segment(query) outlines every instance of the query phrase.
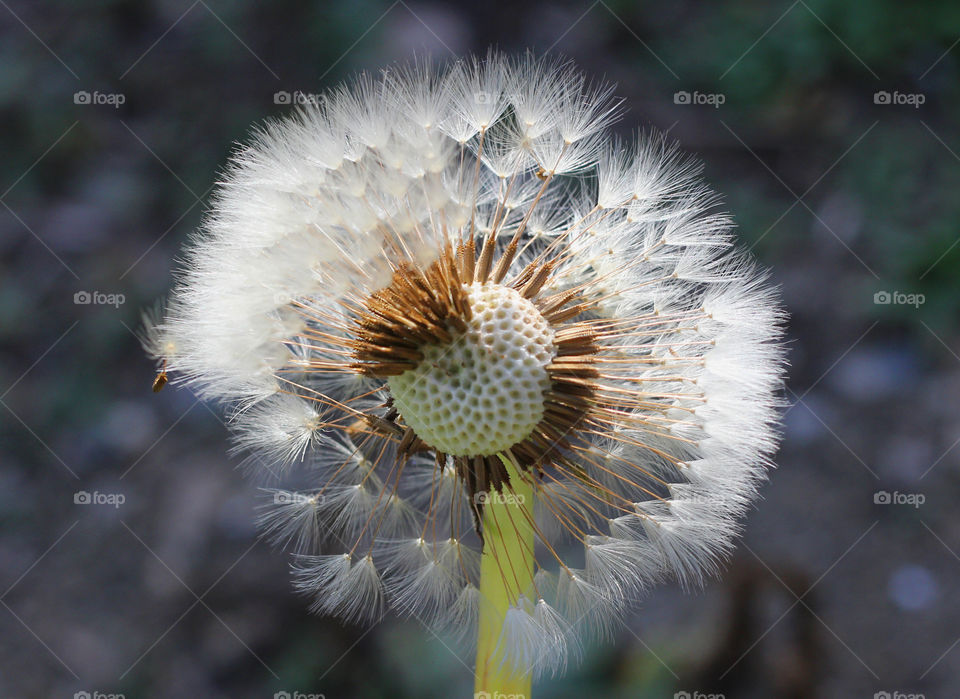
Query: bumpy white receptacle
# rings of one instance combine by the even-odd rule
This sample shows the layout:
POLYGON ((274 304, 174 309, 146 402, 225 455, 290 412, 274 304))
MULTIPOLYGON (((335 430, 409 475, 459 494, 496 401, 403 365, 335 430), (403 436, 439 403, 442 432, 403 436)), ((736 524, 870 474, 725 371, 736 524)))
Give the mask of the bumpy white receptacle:
POLYGON ((424 442, 438 450, 455 456, 494 455, 525 439, 542 419, 544 412, 544 393, 551 385, 546 367, 554 358, 553 330, 534 305, 513 289, 492 283, 468 286, 468 301, 472 314, 466 330, 447 345, 433 345, 422 348, 424 358, 416 368, 389 378, 388 383, 396 407, 404 420, 424 442))

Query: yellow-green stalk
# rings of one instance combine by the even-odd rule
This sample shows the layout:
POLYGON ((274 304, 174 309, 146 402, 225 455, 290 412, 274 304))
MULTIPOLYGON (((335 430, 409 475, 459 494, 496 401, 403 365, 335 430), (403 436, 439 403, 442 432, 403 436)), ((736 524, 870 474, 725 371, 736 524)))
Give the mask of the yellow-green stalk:
POLYGON ((531 699, 531 674, 510 658, 505 658, 497 651, 506 614, 510 606, 515 604, 522 593, 529 595, 534 575, 533 487, 531 480, 524 480, 512 459, 500 454, 500 458, 509 474, 510 485, 504 488, 502 494, 489 493, 484 505, 482 525, 484 540, 481 563, 479 625, 476 662, 475 693, 488 692, 492 697, 498 693, 515 696, 519 699, 531 699))

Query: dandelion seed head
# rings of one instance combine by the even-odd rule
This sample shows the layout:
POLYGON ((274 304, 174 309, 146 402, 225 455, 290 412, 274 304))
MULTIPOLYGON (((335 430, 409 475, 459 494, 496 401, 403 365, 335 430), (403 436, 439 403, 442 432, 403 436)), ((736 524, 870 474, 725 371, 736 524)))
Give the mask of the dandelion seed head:
POLYGON ((507 614, 500 650, 538 673, 560 672, 585 633, 608 634, 615 621, 652 586, 668 577, 692 587, 720 569, 777 448, 778 398, 783 372, 780 299, 761 268, 735 246, 731 222, 699 178, 701 168, 658 135, 639 133, 632 141, 610 138, 605 130, 620 113, 609 86, 592 85, 568 63, 529 56, 513 59, 493 53, 442 68, 423 61, 331 90, 319 103, 264 125, 231 158, 204 223, 187 247, 177 282, 164 309, 149 315, 143 335, 148 350, 172 377, 227 405, 238 448, 251 453, 250 467, 307 481, 305 489, 274 489, 260 520, 268 538, 294 549, 296 587, 312 597, 314 610, 352 620, 375 620, 389 608, 440 628, 473 626, 482 603, 479 578, 485 502, 515 492, 504 458, 534 495, 515 511, 533 531, 535 571, 507 614))

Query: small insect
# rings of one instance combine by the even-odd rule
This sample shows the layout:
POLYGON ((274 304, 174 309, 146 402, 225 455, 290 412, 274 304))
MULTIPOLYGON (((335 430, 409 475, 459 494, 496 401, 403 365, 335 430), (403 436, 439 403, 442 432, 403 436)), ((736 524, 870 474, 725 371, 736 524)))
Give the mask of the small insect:
POLYGON ((168 379, 166 371, 166 360, 163 360, 160 371, 156 377, 152 385, 152 389, 154 393, 161 391, 167 383, 168 379))

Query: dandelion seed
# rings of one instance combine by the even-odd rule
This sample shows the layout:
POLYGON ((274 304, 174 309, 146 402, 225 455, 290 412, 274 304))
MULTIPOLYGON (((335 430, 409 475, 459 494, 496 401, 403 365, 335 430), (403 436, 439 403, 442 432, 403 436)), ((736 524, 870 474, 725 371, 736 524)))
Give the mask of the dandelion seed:
POLYGON ((238 446, 273 471, 295 469, 310 485, 303 493, 275 489, 261 521, 268 536, 295 549, 296 586, 313 597, 315 610, 350 620, 375 620, 388 607, 437 627, 479 628, 478 688, 505 670, 520 677, 562 671, 586 632, 604 633, 652 585, 670 576, 693 586, 720 567, 775 450, 783 313, 763 271, 732 245, 731 224, 698 178, 699 169, 658 137, 640 135, 634 144, 604 135, 619 110, 606 87, 592 87, 569 64, 493 54, 440 69, 424 63, 363 78, 292 116, 267 124, 233 157, 204 226, 188 247, 181 274, 163 316, 148 322, 147 345, 166 371, 230 406, 238 446))

